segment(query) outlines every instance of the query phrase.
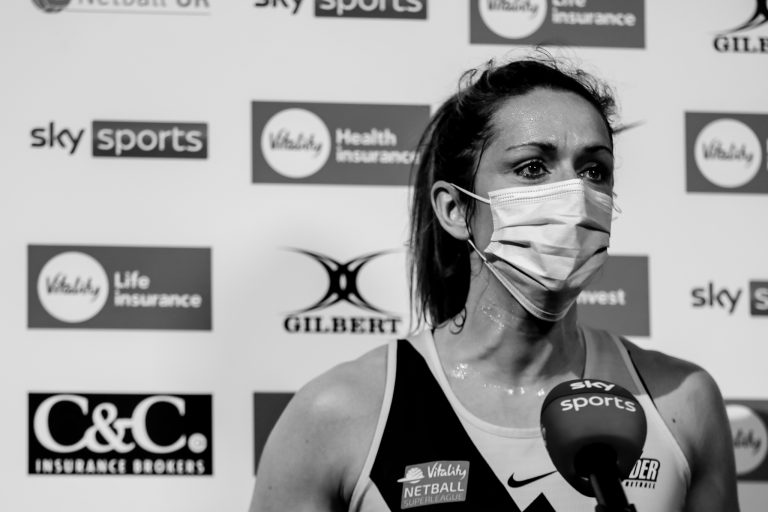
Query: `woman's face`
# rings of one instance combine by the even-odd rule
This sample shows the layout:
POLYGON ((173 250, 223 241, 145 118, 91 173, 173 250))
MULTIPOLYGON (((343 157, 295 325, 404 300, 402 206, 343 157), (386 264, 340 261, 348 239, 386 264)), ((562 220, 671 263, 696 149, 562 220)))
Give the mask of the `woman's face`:
MULTIPOLYGON (((501 104, 492 119, 492 135, 481 156, 474 182, 474 193, 487 198, 490 191, 512 187, 538 185, 579 178, 595 189, 610 195, 612 191, 614 162, 610 135, 600 114, 589 102, 576 94, 566 91, 538 88, 524 95, 513 97, 501 104)), ((488 245, 492 231, 492 220, 489 206, 477 201, 472 221, 472 232, 479 249, 488 245)))

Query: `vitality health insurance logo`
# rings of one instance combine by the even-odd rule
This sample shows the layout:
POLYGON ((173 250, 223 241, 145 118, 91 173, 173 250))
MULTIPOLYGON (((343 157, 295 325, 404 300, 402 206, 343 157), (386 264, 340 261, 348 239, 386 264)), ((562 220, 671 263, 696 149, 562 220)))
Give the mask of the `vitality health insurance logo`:
POLYGON ((713 46, 716 51, 723 53, 740 53, 763 54, 768 53, 768 8, 768 0, 743 0, 739 2, 729 2, 723 5, 727 6, 727 14, 729 15, 739 10, 741 11, 741 18, 739 23, 727 27, 716 35, 713 40, 713 46))
POLYGON ((252 182, 257 183, 302 183, 380 185, 404 185, 408 183, 410 168, 416 156, 415 150, 419 137, 429 120, 429 106, 262 102, 254 101, 252 105, 252 182))
POLYGON ((737 476, 739 480, 750 481, 768 481, 768 462, 765 457, 768 453, 768 430, 766 426, 768 422, 768 401, 762 400, 726 400, 726 407, 730 424, 735 456, 737 476))
MULTIPOLYGON (((314 0, 314 13, 316 17, 347 18, 373 18, 396 19, 419 19, 423 20, 427 18, 427 0, 314 0)), ((253 7, 280 10, 296 15, 303 3, 312 3, 301 0, 254 0, 253 7)))
POLYGON ((282 325, 287 333, 338 334, 396 335, 400 330, 402 317, 372 303, 360 286, 360 275, 364 267, 374 260, 393 254, 397 251, 384 251, 368 254, 345 260, 338 260, 329 256, 315 252, 301 249, 292 250, 315 261, 326 274, 328 280, 326 290, 314 303, 286 315, 282 325), (337 308, 334 315, 329 308, 338 305, 352 306, 359 314, 340 314, 337 308))
POLYGON ((29 421, 28 472, 35 475, 212 475, 212 396, 195 394, 104 394, 82 393, 29 393, 29 421))
POLYGON ((533 44, 630 48, 643 48, 645 44, 645 9, 644 0, 470 0, 470 43, 475 44, 533 44))
POLYGON ((650 336, 649 265, 647 256, 621 256, 611 255, 597 276, 577 298, 577 304, 580 318, 586 325, 607 330, 621 335, 634 336, 650 336))
POLYGON ((734 286, 726 286, 710 281, 703 286, 694 287, 691 291, 691 306, 696 309, 721 311, 731 316, 741 307, 748 308, 750 316, 768 316, 768 280, 751 280, 746 287, 734 286))
POLYGON ((32 0, 33 4, 43 12, 53 14, 62 12, 71 13, 133 14, 151 14, 200 15, 210 15, 210 0, 32 0))
POLYGON ((207 248, 58 246, 29 245, 28 250, 28 327, 33 328, 82 328, 211 330, 211 251, 207 248))
MULTIPOLYGON (((93 120, 91 129, 92 157, 165 158, 206 159, 208 155, 208 136, 207 123, 116 121, 93 120)), ((50 120, 46 125, 31 128, 30 135, 32 148, 59 151, 72 156, 78 149, 82 141, 87 139, 85 128, 69 128, 50 120)))
POLYGON ((685 116, 687 167, 687 191, 692 192, 746 193, 768 193, 768 114, 702 113, 687 112, 685 116))

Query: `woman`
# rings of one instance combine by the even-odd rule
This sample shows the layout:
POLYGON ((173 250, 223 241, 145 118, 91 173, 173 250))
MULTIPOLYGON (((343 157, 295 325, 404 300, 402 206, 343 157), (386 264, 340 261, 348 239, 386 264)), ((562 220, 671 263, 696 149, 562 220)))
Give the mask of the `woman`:
POLYGON ((416 309, 428 329, 334 368, 299 391, 273 430, 260 463, 251 512, 294 511, 384 511, 431 506, 430 510, 515 511, 593 511, 596 501, 578 493, 553 469, 539 432, 539 415, 545 394, 559 383, 578 378, 597 378, 617 383, 633 392, 645 409, 649 435, 632 480, 625 483, 627 495, 638 511, 738 511, 729 427, 718 387, 707 373, 693 364, 639 348, 626 340, 578 325, 573 302, 606 258, 612 216, 614 103, 604 86, 582 71, 565 71, 553 59, 527 59, 467 74, 459 91, 439 108, 422 138, 412 205, 411 273, 416 309))

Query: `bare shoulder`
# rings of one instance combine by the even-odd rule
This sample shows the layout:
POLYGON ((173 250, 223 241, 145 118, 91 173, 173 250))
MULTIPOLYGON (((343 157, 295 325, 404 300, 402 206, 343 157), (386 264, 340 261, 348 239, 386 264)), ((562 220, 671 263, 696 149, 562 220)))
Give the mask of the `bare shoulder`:
POLYGON ((375 431, 384 395, 387 359, 387 347, 380 347, 357 359, 337 366, 309 382, 297 392, 284 411, 270 435, 259 463, 251 511, 296 510, 344 510, 362 468, 375 431))
POLYGON ((716 382, 708 372, 694 363, 668 355, 658 351, 644 349, 626 340, 623 340, 646 386, 663 418, 679 442, 690 462, 696 463, 698 458, 706 453, 705 447, 714 437, 722 434, 727 425, 722 396, 716 382), (705 417, 712 421, 702 421, 705 417))

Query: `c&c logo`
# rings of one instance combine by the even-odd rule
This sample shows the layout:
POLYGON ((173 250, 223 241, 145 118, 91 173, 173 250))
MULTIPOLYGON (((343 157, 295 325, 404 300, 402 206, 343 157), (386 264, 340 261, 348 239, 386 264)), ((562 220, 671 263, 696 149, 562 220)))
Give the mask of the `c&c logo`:
POLYGON ((686 113, 687 171, 687 191, 692 192, 768 193, 768 174, 766 164, 765 145, 768 140, 768 115, 756 114, 732 114, 686 113))
MULTIPOLYGON (((755 7, 750 16, 742 23, 728 30, 722 32, 714 38, 713 45, 715 50, 722 53, 752 53, 763 54, 768 53, 768 37, 744 33, 765 25, 768 21, 768 0, 755 0, 755 7)), ((726 4, 729 10, 733 7, 731 3, 726 4)))
POLYGON ((52 394, 30 393, 29 398, 29 474, 101 474, 108 475, 131 474, 186 474, 195 475, 212 474, 211 431, 211 395, 164 395, 76 394, 52 394))
POLYGON ((327 127, 320 117, 308 110, 299 108, 288 108, 277 113, 270 118, 264 126, 261 137, 261 150, 265 160, 273 170, 288 178, 306 178, 318 172, 327 162, 331 149, 331 136, 327 127))
POLYGON ((82 252, 68 251, 54 256, 42 267, 37 280, 37 292, 41 303, 47 312, 57 320, 68 323, 81 323, 94 317, 103 309, 109 295, 109 280, 105 271, 101 264, 91 256, 82 252))
POLYGON ((766 419, 768 415, 768 402, 752 400, 726 400, 726 407, 732 433, 737 475, 740 480, 768 480, 768 465, 766 458, 768 451, 768 431, 766 427, 766 419))
POLYGON ((360 273, 363 267, 374 259, 395 251, 384 251, 366 255, 344 262, 337 261, 327 256, 306 250, 294 249, 295 252, 306 255, 318 263, 328 275, 328 288, 321 298, 312 304, 287 316, 284 321, 284 329, 290 333, 306 333, 397 334, 401 317, 374 305, 365 298, 358 286, 360 273), (339 303, 346 303, 370 314, 349 316, 327 316, 320 314, 323 310, 339 303), (315 315, 308 315, 314 311, 315 315))

